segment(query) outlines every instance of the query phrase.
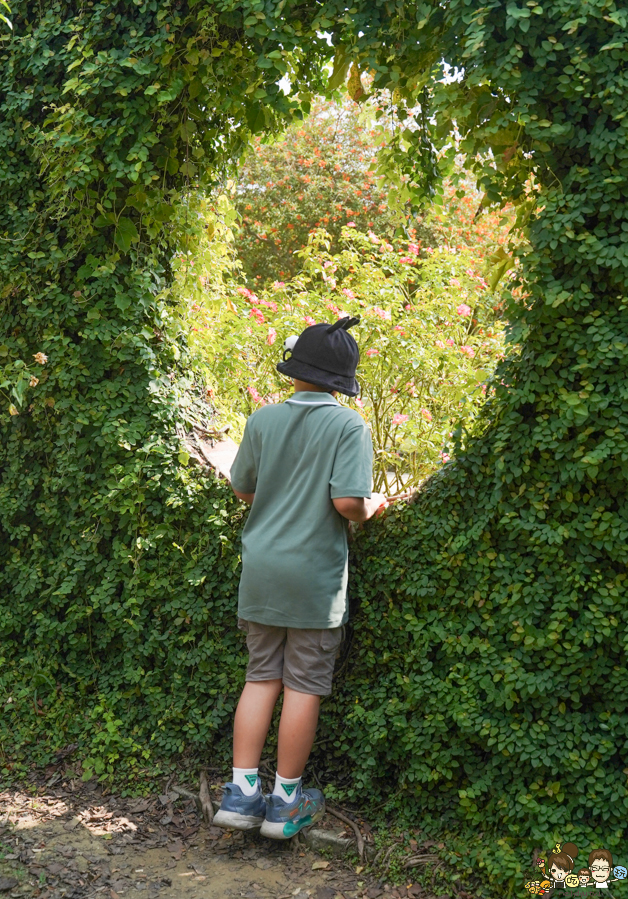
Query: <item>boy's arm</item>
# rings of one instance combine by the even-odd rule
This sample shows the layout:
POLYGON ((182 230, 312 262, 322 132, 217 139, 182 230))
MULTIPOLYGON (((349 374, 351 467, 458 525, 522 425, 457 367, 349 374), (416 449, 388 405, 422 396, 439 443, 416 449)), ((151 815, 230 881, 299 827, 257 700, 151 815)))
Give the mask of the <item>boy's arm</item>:
POLYGON ((334 498, 332 500, 333 504, 339 514, 351 521, 358 522, 363 522, 369 519, 381 508, 386 506, 388 501, 386 495, 375 493, 369 498, 348 497, 334 498))
POLYGON ((236 497, 248 504, 252 504, 254 498, 257 480, 257 457, 251 437, 251 418, 246 422, 243 438, 231 467, 230 478, 232 489, 236 497))
POLYGON ((246 493, 236 490, 232 485, 232 489, 237 498, 248 504, 252 504, 254 499, 255 493, 246 493))

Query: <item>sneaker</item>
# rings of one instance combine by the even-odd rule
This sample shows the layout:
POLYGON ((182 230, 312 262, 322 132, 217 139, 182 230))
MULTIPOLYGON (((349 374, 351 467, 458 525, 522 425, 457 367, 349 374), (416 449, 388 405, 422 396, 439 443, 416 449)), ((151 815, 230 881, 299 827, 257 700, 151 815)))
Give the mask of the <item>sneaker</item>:
POLYGON ((261 782, 258 777, 257 784, 257 792, 252 796, 245 796, 240 787, 233 783, 225 784, 220 808, 214 817, 213 824, 220 827, 245 831, 257 829, 264 822, 266 811, 266 801, 261 788, 261 782))
POLYGON ((314 789, 302 790, 300 783, 295 798, 289 802, 285 802, 280 796, 270 795, 267 799, 266 817, 261 827, 261 835, 274 839, 289 839, 302 829, 315 823, 323 817, 325 810, 325 800, 321 791, 314 789))

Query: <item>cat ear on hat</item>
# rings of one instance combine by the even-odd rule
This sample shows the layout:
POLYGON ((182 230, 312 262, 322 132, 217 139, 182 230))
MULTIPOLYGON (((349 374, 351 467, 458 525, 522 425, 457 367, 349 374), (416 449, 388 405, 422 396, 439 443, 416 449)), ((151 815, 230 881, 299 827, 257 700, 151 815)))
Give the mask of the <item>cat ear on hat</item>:
POLYGON ((286 338, 284 342, 283 361, 286 361, 286 354, 288 353, 292 354, 294 347, 299 339, 299 335, 291 335, 286 338))
POLYGON ((352 327, 360 322, 360 317, 351 317, 347 316, 338 320, 338 321, 326 329, 326 333, 330 334, 337 330, 342 329, 346 331, 352 327))

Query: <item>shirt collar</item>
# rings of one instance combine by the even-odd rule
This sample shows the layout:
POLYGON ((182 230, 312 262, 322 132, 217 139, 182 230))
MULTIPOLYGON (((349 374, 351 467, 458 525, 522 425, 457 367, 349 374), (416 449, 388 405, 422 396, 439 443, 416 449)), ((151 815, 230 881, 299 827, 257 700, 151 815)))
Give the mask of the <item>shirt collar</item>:
POLYGON ((285 401, 297 405, 339 405, 338 401, 329 393, 301 391, 298 391, 285 401))

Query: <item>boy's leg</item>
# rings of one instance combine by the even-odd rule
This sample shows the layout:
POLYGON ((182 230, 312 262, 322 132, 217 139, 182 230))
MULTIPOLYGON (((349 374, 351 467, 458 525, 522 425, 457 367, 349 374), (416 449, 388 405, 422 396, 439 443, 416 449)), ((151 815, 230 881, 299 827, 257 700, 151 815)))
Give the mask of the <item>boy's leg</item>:
POLYGON ((276 702, 283 686, 281 679, 265 681, 250 681, 245 684, 235 715, 233 741, 233 767, 248 769, 258 768, 263 748, 276 702))
POLYGON ((284 690, 284 697, 278 736, 278 758, 277 771, 280 776, 287 779, 296 779, 301 777, 311 751, 317 727, 320 703, 320 696, 299 692, 287 686, 284 690))
POLYGON ((246 682, 235 715, 233 744, 234 752, 234 781, 225 785, 221 806, 214 819, 214 823, 218 826, 243 830, 253 830, 260 827, 265 817, 266 805, 257 771, 264 743, 271 719, 275 703, 282 688, 281 678, 267 681, 246 682))
POLYGON ((266 811, 266 805, 258 775, 259 762, 276 701, 282 688, 283 650, 286 634, 285 628, 267 626, 239 619, 238 627, 247 633, 247 645, 249 652, 249 663, 247 669, 247 680, 239 701, 235 716, 233 742, 234 760, 233 781, 225 784, 221 806, 214 819, 214 823, 219 826, 247 830, 258 828, 264 819, 266 811))
POLYGON ((275 788, 268 800, 266 816, 261 828, 262 835, 275 839, 287 839, 304 827, 315 823, 324 815, 325 803, 323 794, 314 788, 303 789, 300 780, 312 747, 316 731, 321 696, 330 695, 335 659, 342 636, 342 627, 322 630, 304 629, 289 629, 284 655, 283 681, 284 685, 284 700, 279 730, 278 747, 278 763, 275 788))

